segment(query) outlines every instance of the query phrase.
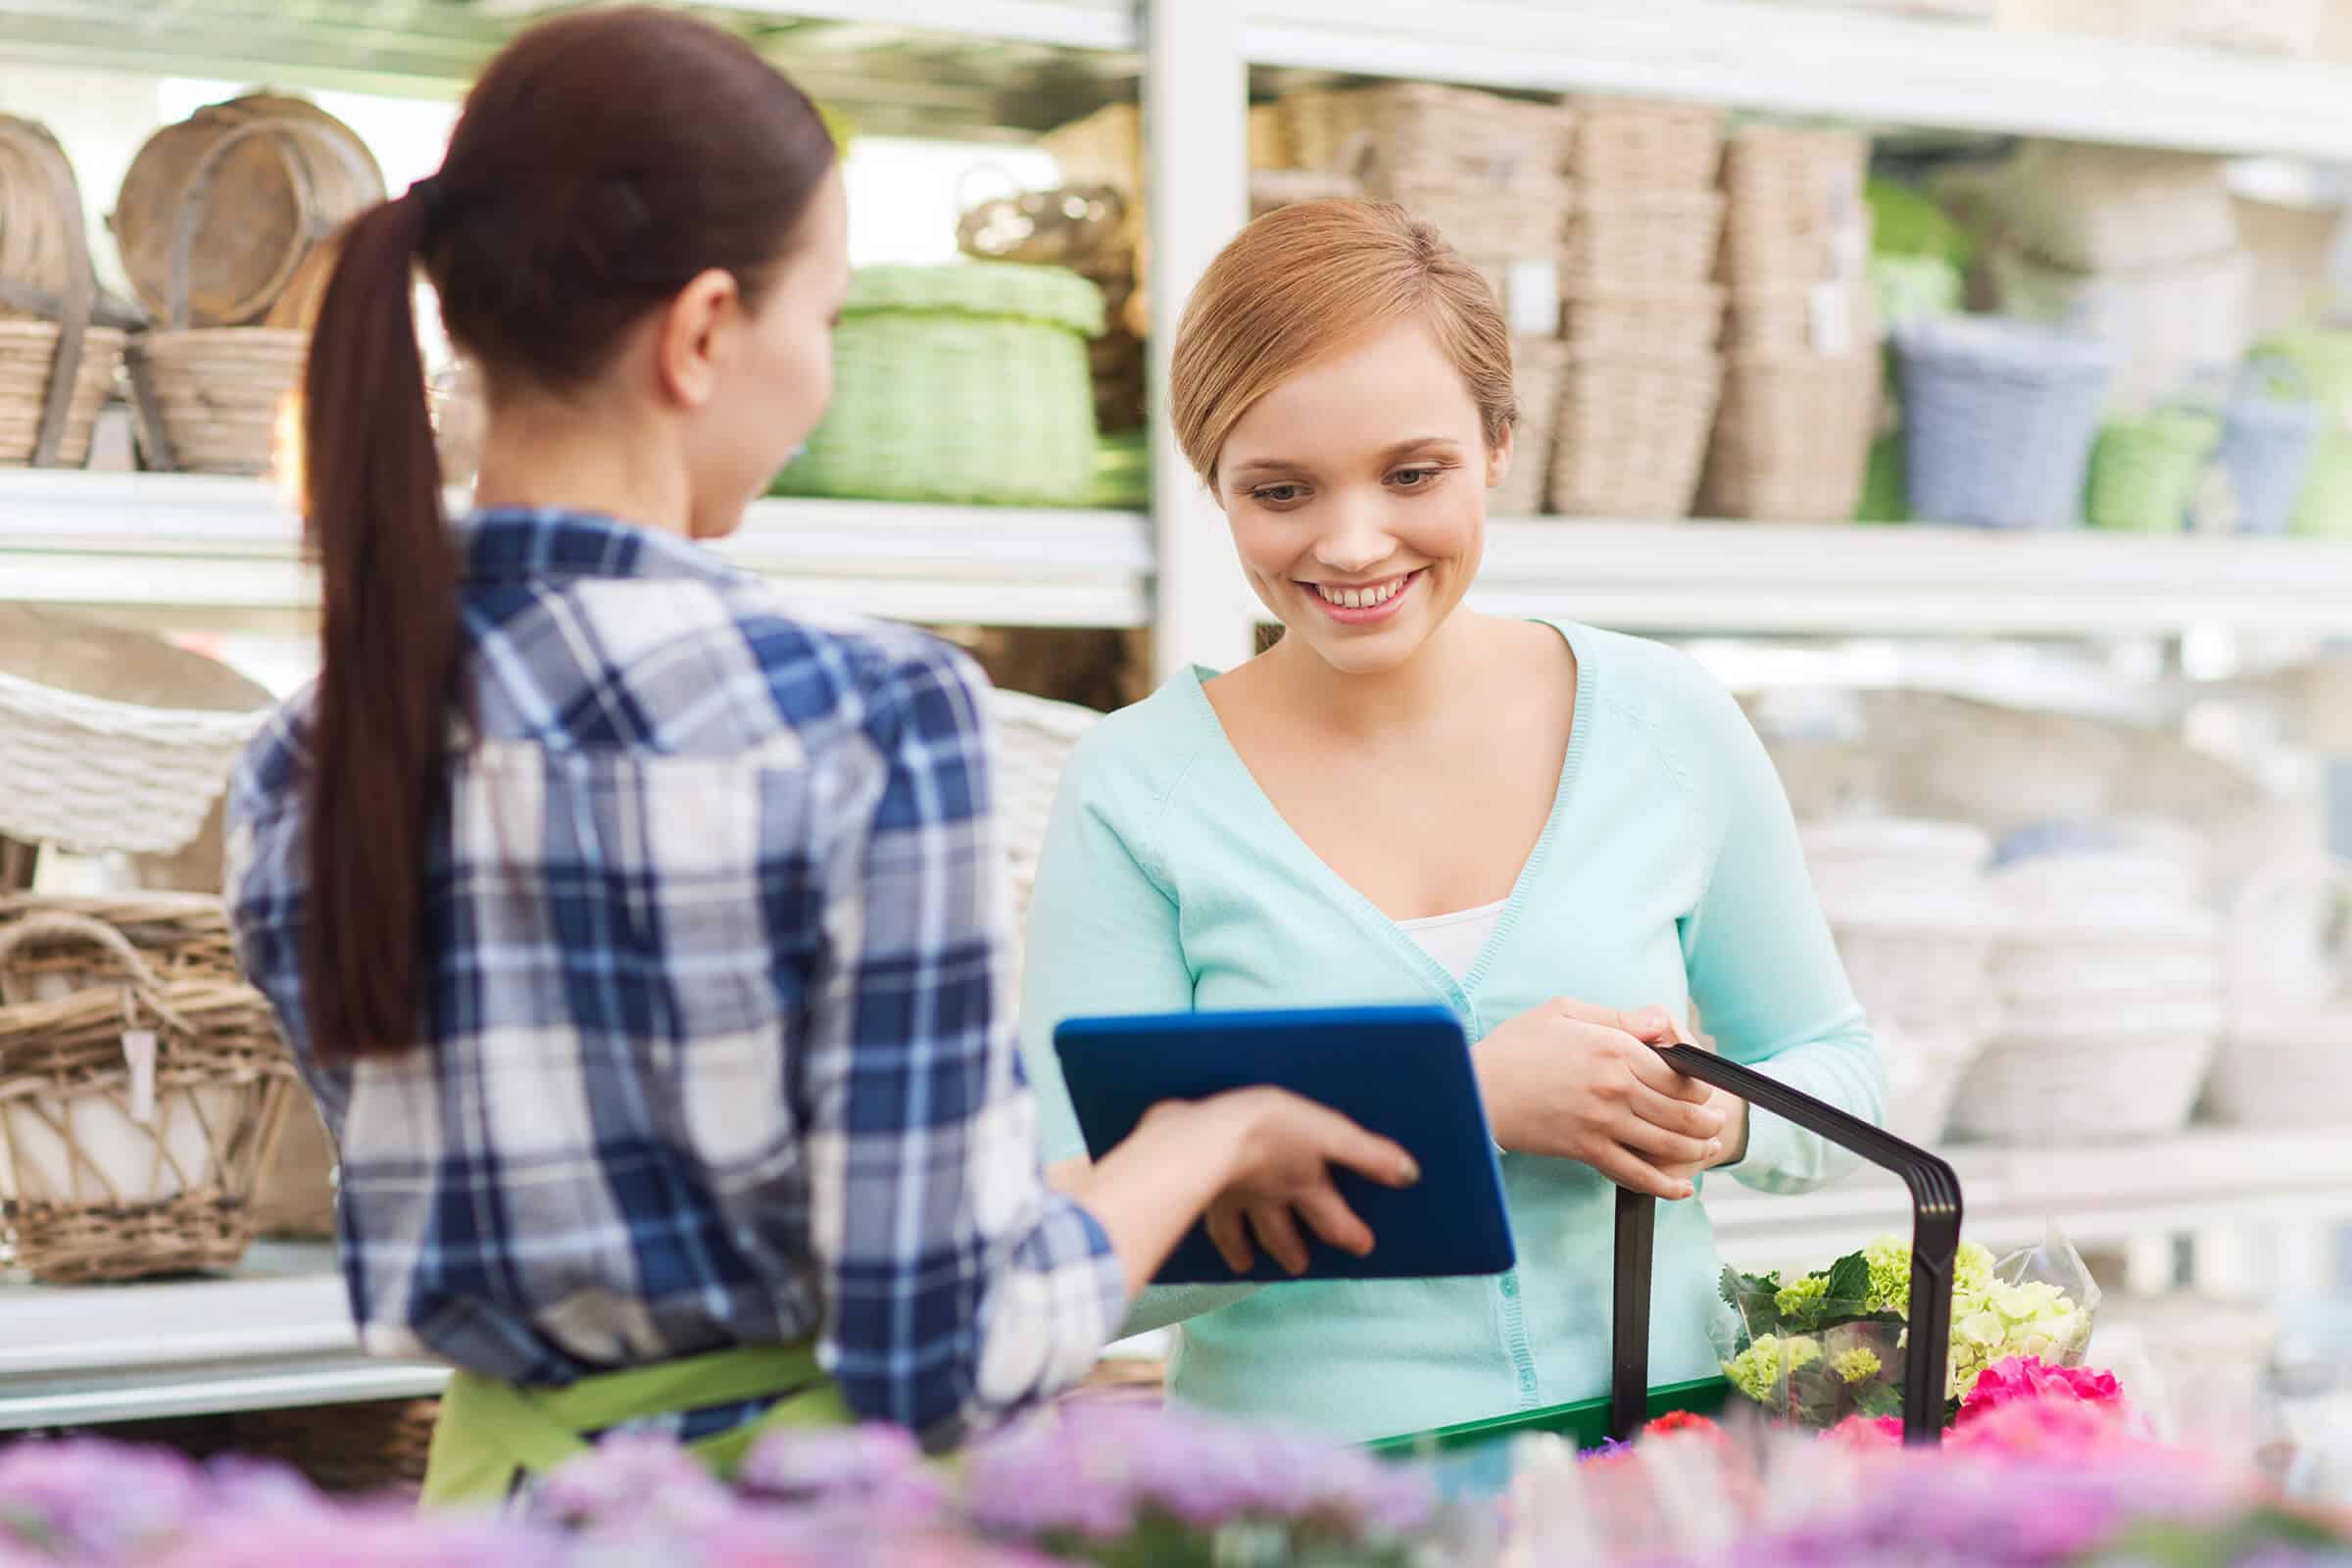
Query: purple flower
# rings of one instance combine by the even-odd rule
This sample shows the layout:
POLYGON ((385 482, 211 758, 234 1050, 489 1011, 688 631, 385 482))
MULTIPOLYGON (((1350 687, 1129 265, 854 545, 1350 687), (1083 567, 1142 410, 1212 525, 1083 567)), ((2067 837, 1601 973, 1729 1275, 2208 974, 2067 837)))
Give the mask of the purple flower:
POLYGON ((485 1516, 420 1515, 408 1506, 364 1504, 291 1513, 278 1512, 208 1521, 203 1533, 154 1560, 154 1568, 313 1568, 323 1563, 350 1568, 564 1568, 561 1538, 485 1516))
POLYGON ((529 1508, 532 1519, 580 1529, 621 1533, 642 1530, 662 1531, 689 1528, 708 1522, 734 1506, 732 1495, 710 1471, 670 1437, 642 1434, 617 1434, 603 1441, 594 1451, 554 1470, 541 1481, 529 1508))
POLYGON ((779 1430, 760 1440, 735 1474, 735 1485, 746 1494, 818 1507, 855 1507, 866 1515, 908 1524, 938 1519, 950 1498, 943 1475, 923 1464, 919 1446, 906 1430, 878 1422, 845 1430, 779 1430))
POLYGON ((89 1440, 28 1441, 0 1448, 0 1537, 92 1568, 143 1556, 182 1532, 199 1505, 201 1494, 197 1469, 178 1454, 160 1448, 131 1447, 89 1440))

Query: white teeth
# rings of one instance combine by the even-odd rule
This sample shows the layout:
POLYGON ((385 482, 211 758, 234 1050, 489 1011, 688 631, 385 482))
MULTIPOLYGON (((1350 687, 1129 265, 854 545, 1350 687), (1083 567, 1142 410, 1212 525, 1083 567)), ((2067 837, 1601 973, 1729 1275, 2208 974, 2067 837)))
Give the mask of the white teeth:
POLYGON ((1408 579, 1401 577, 1371 588, 1338 588, 1315 584, 1315 591, 1327 602, 1337 607, 1353 609, 1374 608, 1389 601, 1401 592, 1408 579))

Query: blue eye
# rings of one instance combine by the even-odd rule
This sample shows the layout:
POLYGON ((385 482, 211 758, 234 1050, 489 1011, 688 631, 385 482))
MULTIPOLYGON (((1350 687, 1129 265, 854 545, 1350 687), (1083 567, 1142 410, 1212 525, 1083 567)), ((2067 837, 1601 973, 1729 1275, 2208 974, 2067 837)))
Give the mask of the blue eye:
POLYGON ((1285 505, 1299 499, 1303 492, 1303 487, 1294 484, 1280 484, 1260 487, 1251 492, 1252 498, 1262 503, 1273 505, 1285 505))
POLYGON ((1429 483, 1441 476, 1442 469, 1433 466, 1398 470, 1391 476, 1391 481, 1400 488, 1427 488, 1429 483))

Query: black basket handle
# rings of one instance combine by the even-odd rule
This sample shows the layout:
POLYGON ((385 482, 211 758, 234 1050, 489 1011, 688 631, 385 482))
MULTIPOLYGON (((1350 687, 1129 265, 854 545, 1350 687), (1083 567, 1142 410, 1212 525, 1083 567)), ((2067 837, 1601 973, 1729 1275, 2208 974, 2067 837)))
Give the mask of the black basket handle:
MULTIPOLYGON (((1904 1443, 1933 1446, 1940 1442, 1947 1380, 1953 1275, 1963 1210, 1959 1180, 1948 1162, 1860 1119, 1738 1063, 1686 1044, 1654 1048, 1670 1066, 1800 1126, 1903 1178, 1913 1201, 1912 1273, 1903 1376, 1904 1443)), ((1620 1188, 1616 1202, 1610 1435, 1629 1439, 1647 1419, 1649 1321, 1656 1199, 1620 1188)))

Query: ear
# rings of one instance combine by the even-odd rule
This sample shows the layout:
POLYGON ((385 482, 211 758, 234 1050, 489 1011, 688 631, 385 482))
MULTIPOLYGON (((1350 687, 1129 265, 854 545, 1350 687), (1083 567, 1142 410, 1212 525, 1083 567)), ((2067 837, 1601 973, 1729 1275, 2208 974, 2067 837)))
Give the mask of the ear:
POLYGON ((724 354, 723 334, 741 314, 741 288, 731 272, 712 268, 695 276, 663 309, 657 327, 656 369, 662 392, 682 407, 698 410, 708 405, 716 392, 720 361, 724 354))
POLYGON ((1509 473, 1514 454, 1516 421, 1505 426, 1499 441, 1488 449, 1487 485, 1490 489, 1497 487, 1504 482, 1509 473))

